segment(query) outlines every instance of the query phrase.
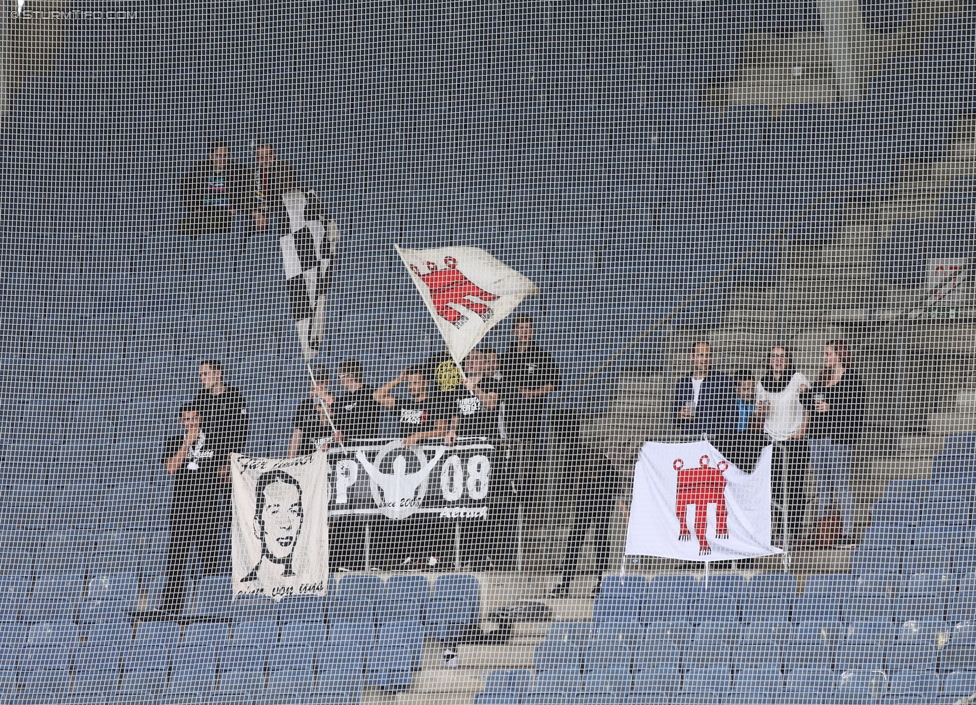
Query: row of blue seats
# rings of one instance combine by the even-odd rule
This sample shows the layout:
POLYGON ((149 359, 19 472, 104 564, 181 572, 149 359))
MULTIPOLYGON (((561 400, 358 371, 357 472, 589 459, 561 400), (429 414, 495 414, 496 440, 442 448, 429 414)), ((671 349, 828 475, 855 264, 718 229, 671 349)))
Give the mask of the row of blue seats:
MULTIPOLYGON (((748 581, 737 575, 724 575, 711 577, 707 586, 691 576, 659 575, 649 581, 642 576, 607 576, 594 606, 594 622, 650 623, 659 620, 687 619, 695 623, 714 620, 739 621, 740 607, 745 623, 760 622, 765 614, 769 619, 791 619, 795 621, 814 619, 841 620, 854 614, 844 612, 845 604, 856 605, 864 601, 858 595, 886 595, 895 584, 884 575, 820 574, 809 576, 802 592, 798 594, 795 580, 790 574, 761 574, 748 581)), ((920 573, 906 578, 896 598, 912 599, 930 597, 945 600, 958 594, 967 596, 976 591, 976 573, 960 578, 950 573, 920 573)))
MULTIPOLYGON (((61 643, 29 643, 16 653, 8 646, 0 654, 0 688, 21 685, 39 671, 58 672, 65 676, 73 672, 82 680, 84 675, 103 684, 98 690, 115 691, 120 679, 151 678, 152 687, 143 686, 137 689, 155 691, 174 690, 213 691, 220 675, 228 672, 252 674, 250 690, 264 689, 266 675, 274 680, 299 678, 310 686, 314 683, 315 673, 331 675, 340 672, 354 676, 361 686, 364 674, 368 685, 387 688, 409 685, 413 674, 421 667, 424 637, 423 624, 407 621, 388 625, 381 629, 375 641, 364 642, 356 632, 348 639, 342 635, 320 643, 303 642, 309 631, 282 634, 288 641, 271 645, 260 642, 237 641, 221 645, 203 640, 172 646, 161 640, 135 638, 134 642, 112 640, 94 629, 88 641, 72 651, 61 643)), ((235 683, 235 690, 241 689, 240 683, 235 683)))
POLYGON ((643 644, 658 646, 670 644, 682 650, 692 643, 713 643, 719 641, 733 648, 740 644, 774 644, 784 649, 791 643, 823 642, 832 650, 844 643, 887 645, 896 642, 934 645, 939 650, 949 643, 970 644, 974 641, 972 624, 968 622, 952 625, 940 619, 924 617, 897 625, 870 619, 862 619, 846 623, 819 620, 797 623, 772 618, 744 625, 727 622, 707 622, 696 626, 684 620, 659 621, 646 625, 635 625, 624 622, 557 622, 550 625, 544 641, 571 644, 583 650, 591 642, 612 641, 627 644, 632 650, 643 644))
POLYGON ((304 694, 298 692, 275 690, 265 694, 254 694, 232 691, 202 694, 191 692, 177 692, 156 696, 147 691, 125 691, 118 694, 107 694, 99 691, 61 693, 32 690, 17 694, 0 693, 0 705, 359 705, 362 698, 344 691, 327 687, 323 690, 304 694))
MULTIPOLYGON (((186 616, 235 622, 261 620, 291 624, 361 623, 374 630, 376 626, 404 620, 425 623, 446 642, 480 619, 480 600, 477 579, 470 575, 441 575, 430 585, 424 576, 393 576, 385 584, 378 576, 348 575, 338 581, 328 599, 311 596, 289 596, 279 603, 260 597, 232 599, 230 575, 202 576, 197 586, 189 585, 186 616)), ((93 576, 86 585, 82 572, 40 573, 33 583, 23 578, 0 578, 0 609, 6 621, 45 622, 72 621, 75 609, 84 610, 87 604, 100 616, 97 608, 104 606, 121 610, 134 605, 137 595, 137 580, 134 574, 102 574, 93 576)), ((158 575, 143 581, 142 588, 148 592, 150 603, 157 602, 166 576, 158 575)))
POLYGON ((928 496, 920 501, 904 497, 883 497, 875 502, 872 508, 872 517, 874 521, 913 527, 926 522, 936 522, 944 525, 968 527, 972 524, 973 480, 970 472, 962 479, 948 478, 940 484, 931 486, 928 496))
POLYGON ((537 672, 534 678, 528 670, 494 670, 486 680, 486 688, 474 698, 476 705, 567 705, 571 703, 622 703, 626 705, 764 705, 846 705, 850 704, 919 705, 934 703, 953 705, 957 699, 971 695, 976 686, 976 674, 965 672, 950 673, 942 682, 935 673, 908 669, 889 675, 882 671, 854 669, 841 673, 819 668, 799 669, 785 676, 776 669, 754 668, 734 674, 717 669, 697 669, 685 679, 673 671, 647 672, 634 675, 619 669, 606 669, 588 674, 582 678, 570 672, 537 672))
MULTIPOLYGON (((546 639, 535 648, 534 665, 538 671, 560 670, 579 673, 609 668, 625 669, 635 673, 652 669, 668 668, 680 672, 716 666, 735 672, 750 668, 767 667, 788 672, 798 668, 821 667, 843 671, 857 668, 899 670, 910 668, 945 672, 976 669, 976 644, 962 638, 952 640, 940 650, 929 641, 896 639, 884 644, 874 640, 873 624, 857 625, 857 631, 870 633, 863 636, 850 638, 833 645, 824 641, 823 632, 840 626, 822 622, 810 622, 794 626, 786 643, 781 645, 771 638, 771 624, 762 629, 748 629, 742 640, 728 640, 727 624, 713 623, 700 626, 691 642, 681 646, 662 635, 668 624, 643 632, 643 641, 629 642, 622 638, 625 634, 600 636, 600 632, 593 632, 584 647, 568 641, 546 639)), ((910 627, 898 633, 916 634, 910 627)))

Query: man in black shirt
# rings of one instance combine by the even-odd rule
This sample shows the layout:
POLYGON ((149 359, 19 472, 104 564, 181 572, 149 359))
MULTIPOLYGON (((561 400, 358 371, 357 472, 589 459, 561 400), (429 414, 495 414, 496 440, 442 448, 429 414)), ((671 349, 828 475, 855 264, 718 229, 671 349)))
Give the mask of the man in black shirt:
POLYGON ((312 370, 314 381, 309 397, 300 403, 295 413, 293 425, 294 430, 290 443, 287 457, 291 458, 300 455, 307 455, 319 450, 323 451, 327 450, 333 435, 330 417, 333 413, 335 398, 327 392, 331 381, 328 369, 324 366, 314 366, 312 370))
POLYGON ((496 409, 500 396, 499 385, 495 380, 485 375, 484 354, 476 348, 470 352, 464 362, 465 376, 462 387, 448 396, 451 412, 450 429, 446 437, 447 445, 453 445, 459 437, 475 437, 493 440, 499 437, 498 420, 496 409))
MULTIPOLYGON (((575 511, 573 523, 568 539, 560 583, 550 593, 551 597, 568 597, 571 582, 576 574, 579 555, 588 529, 593 525, 593 542, 598 580, 591 594, 597 596, 603 572, 608 568, 609 552, 608 529, 613 506, 621 491, 621 477, 604 452, 581 446, 577 432, 568 439, 567 462, 577 469, 575 511)), ((626 505, 620 502, 622 511, 626 513, 626 505)))
POLYGON ((379 430, 383 409, 374 398, 374 389, 363 384, 363 366, 358 360, 348 359, 339 364, 338 373, 340 385, 346 393, 335 400, 335 413, 333 418, 337 431, 334 437, 336 441, 341 442, 356 439, 378 439, 379 430))
POLYGON ((181 406, 176 417, 184 428, 184 434, 168 438, 161 459, 168 473, 175 476, 170 523, 170 546, 166 570, 166 582, 160 607, 162 611, 177 614, 183 612, 185 592, 185 572, 192 545, 196 545, 203 573, 209 575, 219 573, 219 531, 222 506, 220 500, 222 480, 217 475, 217 459, 211 437, 203 428, 201 415, 192 403, 181 406))
POLYGON ((529 315, 518 315, 513 318, 512 329, 515 340, 501 359, 501 373, 507 390, 506 399, 506 431, 513 438, 534 446, 541 433, 546 397, 561 387, 560 373, 553 357, 534 342, 534 321, 529 315))
POLYGON ((225 385, 223 381, 223 364, 218 360, 206 360, 201 363, 199 373, 202 389, 191 403, 200 415, 201 428, 207 434, 213 450, 218 473, 225 483, 229 483, 229 453, 242 453, 247 441, 249 420, 245 399, 237 388, 225 385))
MULTIPOLYGON (((399 436, 407 447, 427 441, 442 440, 447 433, 451 409, 446 405, 443 392, 432 392, 430 374, 422 365, 405 369, 397 378, 380 387, 374 394, 375 400, 394 414, 398 423, 399 436), (393 391, 402 384, 406 384, 409 395, 407 398, 393 396, 393 391)), ((442 523, 438 518, 418 515, 388 522, 384 527, 386 549, 384 553, 389 561, 401 568, 420 567, 419 562, 425 558, 428 567, 436 566, 448 547, 442 523)))
POLYGON ((373 393, 375 401, 392 412, 397 419, 400 437, 406 446, 412 446, 424 440, 443 439, 448 430, 449 411, 445 406, 445 401, 440 394, 431 392, 431 383, 428 372, 421 366, 404 369, 398 377, 382 386, 373 393), (393 396, 393 391, 402 384, 406 384, 409 394, 407 398, 393 396))
MULTIPOLYGON (((348 359, 340 363, 338 370, 339 383, 345 393, 335 399, 332 406, 334 422, 336 429, 332 439, 337 443, 354 444, 359 440, 374 440, 380 437, 380 423, 384 410, 373 397, 374 389, 363 384, 363 366, 358 360, 348 359)), ((330 561, 342 571, 365 570, 364 551, 366 525, 374 526, 372 520, 359 517, 338 517, 330 523, 330 561)))
POLYGON ((179 222, 179 228, 182 234, 193 240, 201 235, 230 233, 233 216, 245 207, 248 201, 247 191, 250 174, 244 167, 229 159, 229 147, 225 141, 217 140, 208 147, 208 158, 197 163, 192 170, 180 180, 179 193, 187 214, 179 222))
MULTIPOLYGON (((445 443, 450 446, 463 439, 467 442, 495 442, 499 436, 497 408, 500 397, 498 382, 486 375, 484 353, 476 348, 470 352, 464 361, 465 378, 462 386, 452 393, 447 393, 448 409, 451 416, 450 429, 445 438, 445 443)), ((511 558, 495 539, 502 523, 497 520, 495 507, 489 506, 489 519, 486 523, 468 522, 462 525, 462 540, 461 544, 462 562, 469 563, 475 572, 494 568, 494 557, 506 562, 511 558)), ((493 471, 490 487, 490 506, 497 495, 495 489, 500 485, 493 471)))
POLYGON ((514 340, 506 353, 501 358, 501 374, 505 390, 504 424, 507 437, 518 444, 518 456, 517 467, 521 470, 523 491, 527 502, 541 499, 541 490, 538 486, 540 460, 537 453, 537 446, 542 429, 546 397, 561 387, 560 372, 552 356, 534 342, 534 322, 531 316, 523 315, 513 316, 512 329, 514 340))

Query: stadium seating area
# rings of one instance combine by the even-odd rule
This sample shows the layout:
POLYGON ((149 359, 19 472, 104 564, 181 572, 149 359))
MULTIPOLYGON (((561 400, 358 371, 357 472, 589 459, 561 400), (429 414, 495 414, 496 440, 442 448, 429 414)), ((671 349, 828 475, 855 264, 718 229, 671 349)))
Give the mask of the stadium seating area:
MULTIPOLYGON (((226 137, 242 162, 254 137, 266 136, 326 200, 344 235, 323 359, 360 358, 374 382, 435 351, 437 334, 391 247, 470 244, 486 248, 539 283, 543 296, 528 305, 571 385, 693 290, 792 221, 789 237, 824 244, 838 233, 848 200, 887 194, 904 163, 943 158, 960 117, 976 112, 973 9, 943 17, 917 54, 884 62, 858 103, 787 106, 779 115, 762 105, 716 107, 701 100, 709 89, 736 76, 748 32, 792 34, 820 29, 815 2, 632 4, 618 14, 597 3, 349 3, 326 10, 228 0, 195 8, 135 2, 73 4, 134 12, 126 24, 68 22, 56 73, 27 78, 4 121, 0 177, 3 192, 0 354, 0 703, 358 704, 366 686, 397 692, 411 686, 426 638, 451 643, 480 616, 479 588, 472 577, 343 576, 327 598, 231 599, 227 575, 191 581, 186 624, 129 621, 128 612, 159 605, 172 488, 157 462, 177 405, 191 396, 200 358, 221 357, 251 406, 250 455, 282 455, 308 378, 290 322, 277 242, 236 225, 226 238, 186 242, 174 232, 181 209, 173 186, 216 136, 226 137)), ((788 574, 711 577, 708 587, 685 576, 607 578, 591 623, 554 623, 534 654, 534 670, 494 671, 476 702, 482 705, 947 704, 976 691, 976 542, 972 522, 976 441, 953 436, 927 479, 891 482, 847 574, 811 576, 802 591, 788 574)), ((974 185, 970 179, 945 192, 936 221, 897 224, 878 256, 886 280, 918 285, 927 257, 972 256, 974 185)), ((912 4, 900 0, 864 0, 862 11, 870 31, 894 32, 907 23, 912 4)), ((767 247, 743 267, 738 280, 763 285, 776 281, 775 250, 767 247)), ((685 310, 678 321, 715 326, 724 315, 718 293, 685 310)), ((612 390, 605 380, 565 402, 599 414, 612 390)), ((619 364, 656 361, 653 337, 619 364)))
POLYGON ((801 594, 792 575, 769 573, 746 580, 738 575, 711 577, 708 586, 690 576, 606 578, 594 610, 594 622, 555 622, 535 651, 534 671, 494 671, 475 701, 480 705, 583 703, 616 704, 739 703, 856 704, 948 704, 976 689, 976 630, 952 606, 973 605, 976 573, 956 581, 955 577, 923 572, 909 577, 892 574, 826 574, 810 576, 801 594))
MULTIPOLYGON (((449 243, 485 246, 532 277, 545 293, 535 305, 545 337, 572 383, 683 296, 830 193, 883 193, 905 159, 934 160, 944 153, 959 115, 974 111, 972 13, 943 17, 917 57, 890 59, 872 79, 862 103, 788 106, 777 119, 763 106, 707 107, 700 91, 733 75, 747 31, 787 33, 817 28, 814 3, 718 4, 707 12, 687 1, 610 13, 593 4, 562 3, 550 13, 529 2, 500 9, 417 3, 396 14, 389 5, 348 6, 320 16, 321 31, 305 32, 301 12, 262 10, 241 1, 213 10, 205 33, 176 9, 121 2, 136 15, 124 25, 69 23, 56 74, 29 78, 15 98, 5 131, 3 183, 6 272, 0 298, 5 325, 0 346, 5 378, 17 385, 12 398, 51 402, 62 425, 74 429, 63 401, 97 385, 112 409, 108 419, 127 426, 121 392, 165 400, 166 414, 188 378, 172 372, 205 354, 231 360, 238 382, 269 411, 289 410, 302 382, 295 338, 288 329, 276 243, 236 231, 220 242, 182 242, 174 232, 180 209, 173 187, 214 135, 226 136, 242 160, 253 137, 266 134, 325 197, 343 230, 344 242, 326 357, 360 356, 375 380, 397 371, 405 353, 422 359, 436 343, 435 332, 392 252, 392 243, 428 246, 449 243), (600 289, 588 316, 579 316, 576 302, 600 289), (243 67, 238 71, 200 69, 219 56, 220 65, 243 67), (643 316, 613 316, 619 310, 642 311, 643 316)), ((794 237, 827 242, 839 228, 846 198, 829 198, 794 224, 794 237)), ((712 295, 684 312, 681 320, 706 325, 721 321, 720 297, 712 295)), ((768 250, 743 269, 741 276, 766 284, 776 276, 768 250)), ((569 402, 597 410, 609 394, 605 385, 569 402)), ((654 360, 653 338, 619 363, 654 360)), ((277 427, 254 442, 258 448, 284 443, 277 427)), ((894 3, 878 10, 884 17, 899 15, 894 3)), ((895 270, 918 268, 914 254, 895 270)))
POLYGON ((740 575, 714 575, 706 582, 684 575, 605 577, 590 622, 553 623, 535 651, 534 670, 493 671, 476 705, 559 704, 685 705, 691 703, 833 705, 949 705, 976 691, 976 540, 971 511, 976 497, 976 435, 950 435, 934 463, 931 479, 893 480, 872 509, 873 521, 853 555, 851 573, 812 574, 799 593, 796 579, 788 573, 757 574, 749 580, 740 575))
POLYGON ((424 575, 393 576, 385 583, 376 575, 347 575, 330 586, 330 597, 298 596, 284 598, 280 603, 264 597, 231 599, 230 576, 204 577, 193 587, 186 614, 189 623, 148 621, 132 623, 128 613, 137 607, 140 589, 147 594, 150 609, 161 587, 157 578, 137 578, 135 573, 89 574, 87 584, 81 571, 39 573, 32 584, 24 577, 0 577, 0 701, 37 705, 44 703, 211 703, 236 704, 297 702, 318 705, 351 705, 361 701, 364 685, 396 692, 408 688, 421 665, 425 637, 456 645, 462 632, 480 619, 479 585, 470 575, 441 575, 432 586, 424 575))
POLYGON ((976 227, 976 183, 972 177, 964 177, 955 181, 939 201, 936 220, 913 220, 896 223, 892 228, 891 236, 879 247, 879 269, 884 280, 891 283, 906 286, 920 286, 926 282, 926 263, 929 259, 970 258, 974 256, 972 233, 976 227))

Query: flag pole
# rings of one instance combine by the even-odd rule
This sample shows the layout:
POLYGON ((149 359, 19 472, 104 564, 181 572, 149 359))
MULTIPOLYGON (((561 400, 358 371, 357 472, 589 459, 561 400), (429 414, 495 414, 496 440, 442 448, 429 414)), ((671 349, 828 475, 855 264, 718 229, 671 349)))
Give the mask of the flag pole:
MULTIPOLYGON (((325 412, 326 417, 328 421, 334 437, 338 432, 329 409, 326 406, 323 400, 317 398, 317 401, 321 407, 325 412)), ((310 362, 306 359, 306 367, 313 385, 313 389, 317 385, 317 381, 311 368, 310 362)), ((345 452, 346 448, 342 440, 338 440, 340 446, 345 452)))

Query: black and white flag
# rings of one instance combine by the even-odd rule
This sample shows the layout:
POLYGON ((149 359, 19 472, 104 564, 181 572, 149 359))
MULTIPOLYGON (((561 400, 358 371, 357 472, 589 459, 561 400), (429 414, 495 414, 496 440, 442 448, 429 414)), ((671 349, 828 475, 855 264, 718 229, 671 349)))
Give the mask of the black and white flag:
POLYGON ((339 231, 335 221, 331 219, 315 192, 310 190, 294 190, 281 195, 288 216, 289 224, 288 232, 282 234, 280 242, 292 313, 297 328, 305 359, 309 361, 318 355, 324 331, 326 297, 332 282, 333 268, 338 252, 339 231))

